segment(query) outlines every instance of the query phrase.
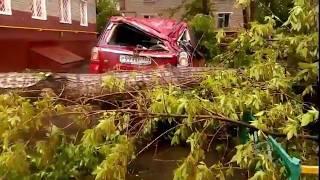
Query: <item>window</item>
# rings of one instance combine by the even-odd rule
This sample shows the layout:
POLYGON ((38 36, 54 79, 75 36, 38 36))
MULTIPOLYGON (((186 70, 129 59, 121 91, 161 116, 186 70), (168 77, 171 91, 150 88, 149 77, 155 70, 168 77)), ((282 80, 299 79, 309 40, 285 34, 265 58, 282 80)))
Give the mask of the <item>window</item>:
POLYGON ((0 0, 0 14, 5 15, 12 15, 11 6, 11 0, 0 0))
POLYGON ((155 3, 155 0, 143 0, 144 3, 155 3))
MULTIPOLYGON (((119 24, 115 26, 111 26, 112 28, 111 32, 108 38, 107 39, 107 43, 111 45, 116 45, 134 47, 141 46, 144 48, 162 51, 166 50, 163 47, 163 42, 162 42, 156 38, 153 37, 140 30, 133 26, 125 24, 119 24)), ((106 33, 107 31, 103 32, 106 33)))
POLYGON ((218 13, 218 28, 222 28, 229 27, 229 22, 231 13, 218 13))
POLYGON ((32 0, 32 18, 37 19, 43 20, 47 20, 46 2, 46 1, 47 0, 32 0))
POLYGON ((87 1, 83 0, 80 0, 80 25, 83 26, 88 26, 88 20, 87 5, 87 1))
POLYGON ((142 14, 140 15, 147 19, 153 18, 157 16, 157 14, 142 14))
POLYGON ((187 30, 186 29, 180 37, 179 37, 178 41, 187 41, 187 42, 191 41, 190 32, 187 30))
POLYGON ((71 16, 71 0, 59 0, 60 4, 59 3, 60 7, 60 22, 63 23, 67 23, 71 24, 72 23, 71 16))

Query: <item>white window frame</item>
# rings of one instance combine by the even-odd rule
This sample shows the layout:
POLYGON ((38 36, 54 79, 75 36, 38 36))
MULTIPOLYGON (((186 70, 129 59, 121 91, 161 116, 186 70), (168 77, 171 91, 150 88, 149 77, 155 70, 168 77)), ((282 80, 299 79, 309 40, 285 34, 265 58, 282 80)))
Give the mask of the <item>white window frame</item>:
POLYGON ((71 7, 71 0, 67 0, 68 4, 67 2, 67 9, 68 15, 69 13, 68 19, 67 21, 63 20, 66 19, 62 17, 64 17, 63 5, 64 3, 63 1, 65 0, 59 0, 60 6, 60 23, 68 24, 72 24, 72 20, 71 7))
POLYGON ((5 7, 4 11, 0 11, 0 15, 12 15, 11 2, 11 0, 4 0, 4 7, 5 7))
POLYGON ((143 3, 155 3, 157 1, 155 0, 143 0, 143 3))
MULTIPOLYGON (((42 12, 42 14, 41 12, 42 16, 37 16, 33 15, 36 13, 32 12, 32 18, 34 19, 43 20, 47 20, 47 13, 46 4, 46 0, 41 0, 41 6, 40 4, 42 12)), ((37 10, 37 0, 32 0, 33 2, 33 11, 37 10)))
POLYGON ((80 25, 83 26, 88 26, 88 4, 87 0, 80 0, 80 25), (83 6, 85 7, 82 7, 83 6))

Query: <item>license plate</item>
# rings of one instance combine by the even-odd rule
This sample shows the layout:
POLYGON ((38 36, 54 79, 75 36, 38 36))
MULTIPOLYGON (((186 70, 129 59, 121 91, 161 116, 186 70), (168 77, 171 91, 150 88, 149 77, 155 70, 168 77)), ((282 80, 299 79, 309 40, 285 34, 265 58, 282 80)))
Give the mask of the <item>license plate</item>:
POLYGON ((146 57, 142 57, 136 56, 138 57, 125 55, 120 55, 120 62, 124 64, 140 65, 150 65, 151 63, 151 59, 146 57))

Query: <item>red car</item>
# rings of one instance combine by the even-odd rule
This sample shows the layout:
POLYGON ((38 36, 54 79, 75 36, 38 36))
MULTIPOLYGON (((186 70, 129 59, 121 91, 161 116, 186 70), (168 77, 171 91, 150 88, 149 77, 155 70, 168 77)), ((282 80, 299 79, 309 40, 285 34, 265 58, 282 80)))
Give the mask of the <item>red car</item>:
POLYGON ((175 66, 194 66, 199 59, 203 60, 200 53, 196 51, 192 42, 189 30, 186 23, 168 19, 153 18, 151 19, 126 17, 112 17, 101 35, 97 44, 92 50, 90 66, 90 73, 101 73, 112 70, 140 70, 159 67, 169 64, 175 66))

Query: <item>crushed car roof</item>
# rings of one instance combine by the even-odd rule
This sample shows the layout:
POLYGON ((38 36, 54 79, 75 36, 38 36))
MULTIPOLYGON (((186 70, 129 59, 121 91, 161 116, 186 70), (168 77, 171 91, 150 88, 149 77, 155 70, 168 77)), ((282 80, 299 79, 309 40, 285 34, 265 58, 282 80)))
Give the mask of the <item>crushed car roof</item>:
POLYGON ((177 21, 172 19, 160 18, 145 18, 129 17, 115 16, 110 19, 111 22, 122 22, 130 25, 135 26, 142 30, 146 31, 151 34, 160 38, 168 40, 172 38, 177 39, 187 26, 186 22, 181 21, 177 21))

